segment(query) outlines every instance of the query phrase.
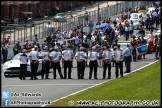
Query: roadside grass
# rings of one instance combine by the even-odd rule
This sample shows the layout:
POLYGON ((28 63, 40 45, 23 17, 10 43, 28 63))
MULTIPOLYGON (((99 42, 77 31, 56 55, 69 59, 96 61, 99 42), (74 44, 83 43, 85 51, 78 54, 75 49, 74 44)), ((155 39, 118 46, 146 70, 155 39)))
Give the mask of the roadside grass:
MULTIPOLYGON (((100 100, 98 101, 107 100, 125 100, 129 101, 133 100, 137 100, 141 102, 143 102, 146 100, 152 102, 154 101, 152 100, 158 100, 159 102, 157 106, 161 106, 161 88, 160 84, 161 80, 161 76, 160 74, 161 70, 160 61, 159 61, 147 67, 130 74, 125 76, 124 78, 120 78, 113 80, 107 82, 98 86, 94 87, 79 93, 60 100, 52 103, 50 105, 46 105, 46 107, 63 106, 69 106, 68 102, 72 100, 74 101, 74 104, 71 106, 78 106, 77 103, 77 101, 84 100, 89 101, 87 100, 93 101, 100 100)), ((146 106, 150 106, 148 105, 145 103, 146 106)))

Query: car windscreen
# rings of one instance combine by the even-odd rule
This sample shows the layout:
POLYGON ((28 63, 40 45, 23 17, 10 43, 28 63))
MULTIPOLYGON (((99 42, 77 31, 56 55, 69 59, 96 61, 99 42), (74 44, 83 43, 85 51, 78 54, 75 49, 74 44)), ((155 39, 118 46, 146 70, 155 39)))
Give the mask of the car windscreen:
POLYGON ((139 21, 137 20, 132 20, 133 23, 137 23, 139 21))
POLYGON ((64 17, 64 14, 57 14, 57 16, 64 17))
MULTIPOLYGON (((15 55, 12 59, 13 60, 19 60, 19 58, 22 53, 19 53, 15 55)), ((27 53, 26 54, 29 58, 29 53, 27 53)))
POLYGON ((120 48, 123 49, 127 48, 127 44, 120 44, 120 48))
POLYGON ((142 15, 146 15, 146 13, 145 12, 141 12, 138 14, 142 15))

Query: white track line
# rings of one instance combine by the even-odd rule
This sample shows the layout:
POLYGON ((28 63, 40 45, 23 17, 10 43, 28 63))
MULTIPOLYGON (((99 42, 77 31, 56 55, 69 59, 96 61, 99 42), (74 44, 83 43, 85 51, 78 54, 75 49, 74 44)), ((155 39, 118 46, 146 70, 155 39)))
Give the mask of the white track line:
MULTIPOLYGON (((86 90, 94 87, 105 83, 112 80, 116 79, 117 78, 112 78, 114 79, 107 80, 98 84, 96 84, 87 88, 81 90, 73 93, 69 95, 63 97, 55 100, 50 103, 56 102, 60 100, 68 97, 76 94, 86 90)), ((137 69, 133 71, 131 71, 131 73, 127 73, 123 75, 125 76, 132 73, 137 71, 146 67, 160 60, 157 60, 149 64, 137 69)), ((46 105, 47 104, 43 105, 40 107, 45 107, 46 105)))
POLYGON ((19 86, 40 86, 44 85, 46 86, 53 85, 58 85, 59 86, 66 85, 64 86, 69 85, 67 86, 72 85, 76 85, 74 86, 79 85, 96 85, 94 84, 35 84, 31 85, 6 85, 1 87, 7 87, 16 86, 14 87, 19 86))

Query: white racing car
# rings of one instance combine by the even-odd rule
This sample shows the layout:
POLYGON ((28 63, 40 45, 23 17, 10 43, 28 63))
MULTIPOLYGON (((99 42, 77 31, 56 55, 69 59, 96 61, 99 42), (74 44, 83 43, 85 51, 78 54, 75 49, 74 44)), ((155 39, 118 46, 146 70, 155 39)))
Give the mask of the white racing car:
MULTIPOLYGON (((19 53, 15 55, 11 60, 4 63, 3 68, 4 76, 7 77, 16 75, 20 75, 20 62, 19 58, 22 53, 19 53)), ((42 59, 39 59, 39 61, 37 73, 38 75, 41 74, 42 70, 42 59)), ((29 75, 31 75, 31 71, 30 60, 28 60, 27 69, 27 74, 26 72, 27 77, 29 75)), ((28 52, 26 54, 29 58, 29 52, 28 52)))

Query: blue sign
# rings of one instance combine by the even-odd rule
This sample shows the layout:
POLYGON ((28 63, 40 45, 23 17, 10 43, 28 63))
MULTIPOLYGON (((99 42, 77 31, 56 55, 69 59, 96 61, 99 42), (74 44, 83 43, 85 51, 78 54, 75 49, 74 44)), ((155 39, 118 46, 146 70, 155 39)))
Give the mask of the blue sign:
POLYGON ((2 98, 8 99, 10 96, 10 95, 9 91, 2 91, 2 98))
POLYGON ((10 105, 10 101, 7 99, 3 99, 2 102, 2 106, 9 106, 10 105))

